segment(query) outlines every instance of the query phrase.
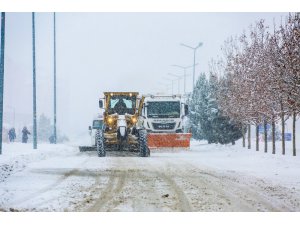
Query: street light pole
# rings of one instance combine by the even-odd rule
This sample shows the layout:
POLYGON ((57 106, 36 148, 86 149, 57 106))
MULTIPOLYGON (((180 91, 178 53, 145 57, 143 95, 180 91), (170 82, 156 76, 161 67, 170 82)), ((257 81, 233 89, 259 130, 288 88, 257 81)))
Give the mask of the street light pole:
POLYGON ((174 80, 171 80, 172 84, 172 96, 174 93, 174 80))
POLYGON ((54 144, 58 143, 57 142, 57 138, 56 121, 56 16, 54 11, 54 133, 53 131, 54 139, 54 144))
MULTIPOLYGON (((175 65, 177 64, 173 65, 172 66, 180 68, 184 70, 184 94, 186 94, 186 75, 187 77, 186 73, 186 69, 193 67, 193 65, 189 66, 187 66, 175 65)), ((195 64, 195 65, 199 65, 197 64, 199 63, 195 64)))
POLYGON ((167 74, 174 77, 177 77, 178 79, 178 94, 180 94, 180 80, 182 76, 177 75, 170 73, 167 74))
POLYGON ((171 81, 172 85, 172 96, 174 93, 174 87, 173 89, 174 85, 174 80, 173 79, 165 78, 166 79, 170 81, 171 81))
MULTIPOLYGON (((172 85, 167 84, 165 83, 159 82, 159 84, 164 86, 164 88, 163 89, 159 88, 160 93, 161 92, 164 92, 165 90, 165 88, 167 88, 167 92, 171 86, 173 89, 172 85)), ((170 79, 166 78, 164 78, 168 80, 170 79)))
POLYGON ((3 11, 1 14, 1 43, 0 62, 0 156, 2 153, 2 139, 3 121, 3 97, 4 79, 4 56, 5 38, 5 14, 3 11))
POLYGON ((192 49, 194 51, 194 55, 193 70, 193 89, 194 91, 195 79, 195 67, 196 63, 195 65, 196 59, 196 50, 204 44, 200 42, 196 47, 192 47, 185 44, 181 43, 182 46, 192 49))
POLYGON ((35 58, 35 14, 36 13, 32 12, 32 39, 33 43, 32 48, 33 46, 33 149, 37 149, 37 131, 36 114, 36 75, 35 58))

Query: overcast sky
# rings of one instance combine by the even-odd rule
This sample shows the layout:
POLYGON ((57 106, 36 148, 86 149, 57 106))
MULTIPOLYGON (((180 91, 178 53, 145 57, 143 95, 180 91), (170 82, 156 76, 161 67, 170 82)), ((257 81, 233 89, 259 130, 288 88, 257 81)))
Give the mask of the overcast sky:
MULTIPOLYGON (((74 136, 86 133, 93 117, 98 111, 98 100, 102 95, 103 91, 138 91, 142 94, 160 91, 171 92, 171 88, 163 84, 171 85, 169 73, 183 75, 183 71, 170 65, 175 64, 189 67, 193 62, 193 51, 180 45, 181 42, 195 47, 199 42, 203 42, 203 46, 198 49, 195 60, 199 64, 196 68, 196 77, 201 72, 207 72, 209 60, 221 54, 220 47, 228 37, 237 35, 248 29, 249 25, 260 19, 265 19, 272 27, 273 17, 278 24, 287 13, 56 13, 57 27, 57 86, 58 109, 57 123, 60 130, 70 136, 74 136)), ((32 34, 31 13, 6 13, 5 79, 4 108, 5 112, 14 110, 17 114, 32 114, 32 34)), ((36 13, 36 64, 37 86, 37 111, 38 115, 43 113, 53 120, 53 13, 36 13)), ((187 81, 187 91, 191 91, 192 83, 192 76, 188 76, 187 81)), ((183 93, 183 81, 181 80, 180 92, 183 93)), ((186 73, 192 75, 192 69, 188 69, 186 73)))

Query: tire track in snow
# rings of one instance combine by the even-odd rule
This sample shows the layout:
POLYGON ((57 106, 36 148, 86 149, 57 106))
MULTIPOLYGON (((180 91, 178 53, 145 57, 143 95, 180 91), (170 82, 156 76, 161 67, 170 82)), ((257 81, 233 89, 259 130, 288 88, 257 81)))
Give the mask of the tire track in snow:
POLYGON ((196 207, 198 211, 222 211, 226 206, 225 211, 234 206, 230 211, 235 211, 235 209, 246 211, 251 211, 251 207, 240 199, 236 194, 222 188, 222 184, 218 183, 207 177, 200 176, 194 177, 187 173, 183 174, 181 171, 180 176, 175 177, 180 180, 186 186, 188 191, 188 195, 194 195, 190 191, 194 189, 196 192, 194 194, 196 198, 193 198, 194 202, 198 205, 196 207), (195 202, 197 198, 198 200, 195 202))
MULTIPOLYGON (((211 188, 221 193, 231 200, 235 200, 234 203, 241 204, 241 208, 235 207, 239 210, 248 211, 256 211, 259 209, 264 208, 268 211, 290 211, 291 209, 285 205, 281 205, 280 207, 274 205, 278 205, 278 201, 274 198, 270 199, 262 195, 258 189, 258 186, 253 185, 248 183, 246 184, 241 184, 238 179, 231 177, 223 175, 217 175, 217 173, 210 172, 201 170, 201 169, 190 163, 186 163, 187 167, 188 165, 193 172, 195 169, 198 173, 196 174, 205 179, 200 181, 202 182, 206 180, 207 184, 211 186, 211 188), (213 182, 210 185, 207 181, 213 182), (215 185, 212 184, 215 183, 215 185)), ((191 176, 186 176, 189 181, 193 184, 197 185, 197 177, 191 179, 191 176)))
MULTIPOLYGON (((247 211, 251 211, 251 207, 240 199, 240 196, 237 196, 235 192, 231 192, 229 191, 231 187, 229 187, 229 190, 222 188, 223 181, 217 183, 211 179, 211 177, 206 177, 202 176, 202 170, 199 174, 199 169, 186 162, 180 166, 171 161, 167 162, 168 168, 172 168, 172 174, 169 176, 173 176, 185 186, 185 190, 187 190, 187 195, 195 195, 193 192, 197 192, 196 195, 195 197, 190 199, 201 198, 197 201, 198 207, 196 207, 198 211, 211 211, 214 207, 214 211, 218 211, 224 207, 224 203, 228 205, 228 207, 232 207, 232 201, 238 210, 247 211), (197 169, 197 174, 191 174, 195 172, 195 168, 197 169), (194 190, 191 186, 195 186, 194 190), (184 166, 184 170, 182 169, 184 166)), ((212 177, 216 177, 213 173, 212 177)), ((231 211, 234 211, 234 207, 231 211)), ((203 173, 206 174, 206 172, 203 173)))
POLYGON ((177 202, 175 206, 175 208, 179 208, 179 211, 185 212, 189 212, 193 211, 192 207, 189 200, 184 191, 177 183, 172 177, 172 173, 171 170, 164 170, 166 169, 159 170, 155 167, 149 163, 147 163, 147 168, 150 169, 149 171, 154 173, 154 177, 156 176, 161 178, 163 182, 165 182, 174 193, 176 197, 177 202))
POLYGON ((157 171, 157 175, 163 179, 173 190, 176 195, 178 203, 177 202, 177 207, 180 208, 180 211, 185 212, 191 212, 192 210, 189 200, 186 195, 182 189, 171 176, 167 175, 166 173, 158 172, 157 171))
POLYGON ((112 171, 112 174, 109 175, 109 178, 106 186, 101 192, 100 196, 96 199, 96 201, 92 206, 87 209, 87 211, 92 212, 98 212, 102 210, 106 207, 109 202, 121 191, 125 183, 125 173, 123 172, 119 173, 115 171, 112 171))

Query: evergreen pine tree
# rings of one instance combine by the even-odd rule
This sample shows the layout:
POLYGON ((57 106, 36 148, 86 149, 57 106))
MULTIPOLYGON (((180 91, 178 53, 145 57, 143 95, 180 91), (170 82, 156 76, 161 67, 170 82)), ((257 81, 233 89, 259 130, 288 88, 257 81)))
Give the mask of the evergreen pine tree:
POLYGON ((204 120, 206 119, 205 110, 207 103, 207 97, 208 93, 207 89, 208 87, 207 80, 205 76, 205 74, 201 74, 197 81, 193 92, 191 97, 189 101, 190 117, 189 115, 190 120, 192 133, 194 138, 198 140, 206 139, 205 134, 204 136, 203 130, 204 120))
POLYGON ((218 85, 218 81, 216 77, 210 75, 209 84, 209 91, 208 108, 207 107, 208 114, 208 120, 210 123, 210 129, 205 131, 207 132, 206 136, 209 143, 215 143, 226 144, 230 143, 234 144, 236 140, 242 137, 242 129, 241 124, 236 123, 236 122, 228 117, 223 115, 221 111, 219 110, 217 101, 215 96, 217 91, 218 85))
POLYGON ((242 137, 242 130, 241 126, 234 121, 229 118, 230 117, 223 116, 221 112, 218 107, 218 103, 216 99, 216 93, 218 86, 218 80, 214 77, 210 77, 209 82, 206 78, 205 74, 201 74, 198 79, 190 100, 189 99, 190 111, 190 119, 193 138, 200 140, 204 139, 208 141, 208 143, 218 143, 222 144, 233 143, 238 139, 242 137))

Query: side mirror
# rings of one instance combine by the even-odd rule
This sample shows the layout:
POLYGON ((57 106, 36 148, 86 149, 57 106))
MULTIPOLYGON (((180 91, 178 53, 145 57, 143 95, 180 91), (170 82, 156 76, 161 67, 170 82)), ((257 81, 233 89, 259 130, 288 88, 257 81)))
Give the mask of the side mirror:
POLYGON ((186 115, 190 114, 189 113, 188 105, 184 105, 185 116, 186 115))
POLYGON ((89 128, 90 132, 92 129, 92 127, 90 125, 89 128))
POLYGON ((99 100, 99 108, 103 108, 103 100, 99 100))

